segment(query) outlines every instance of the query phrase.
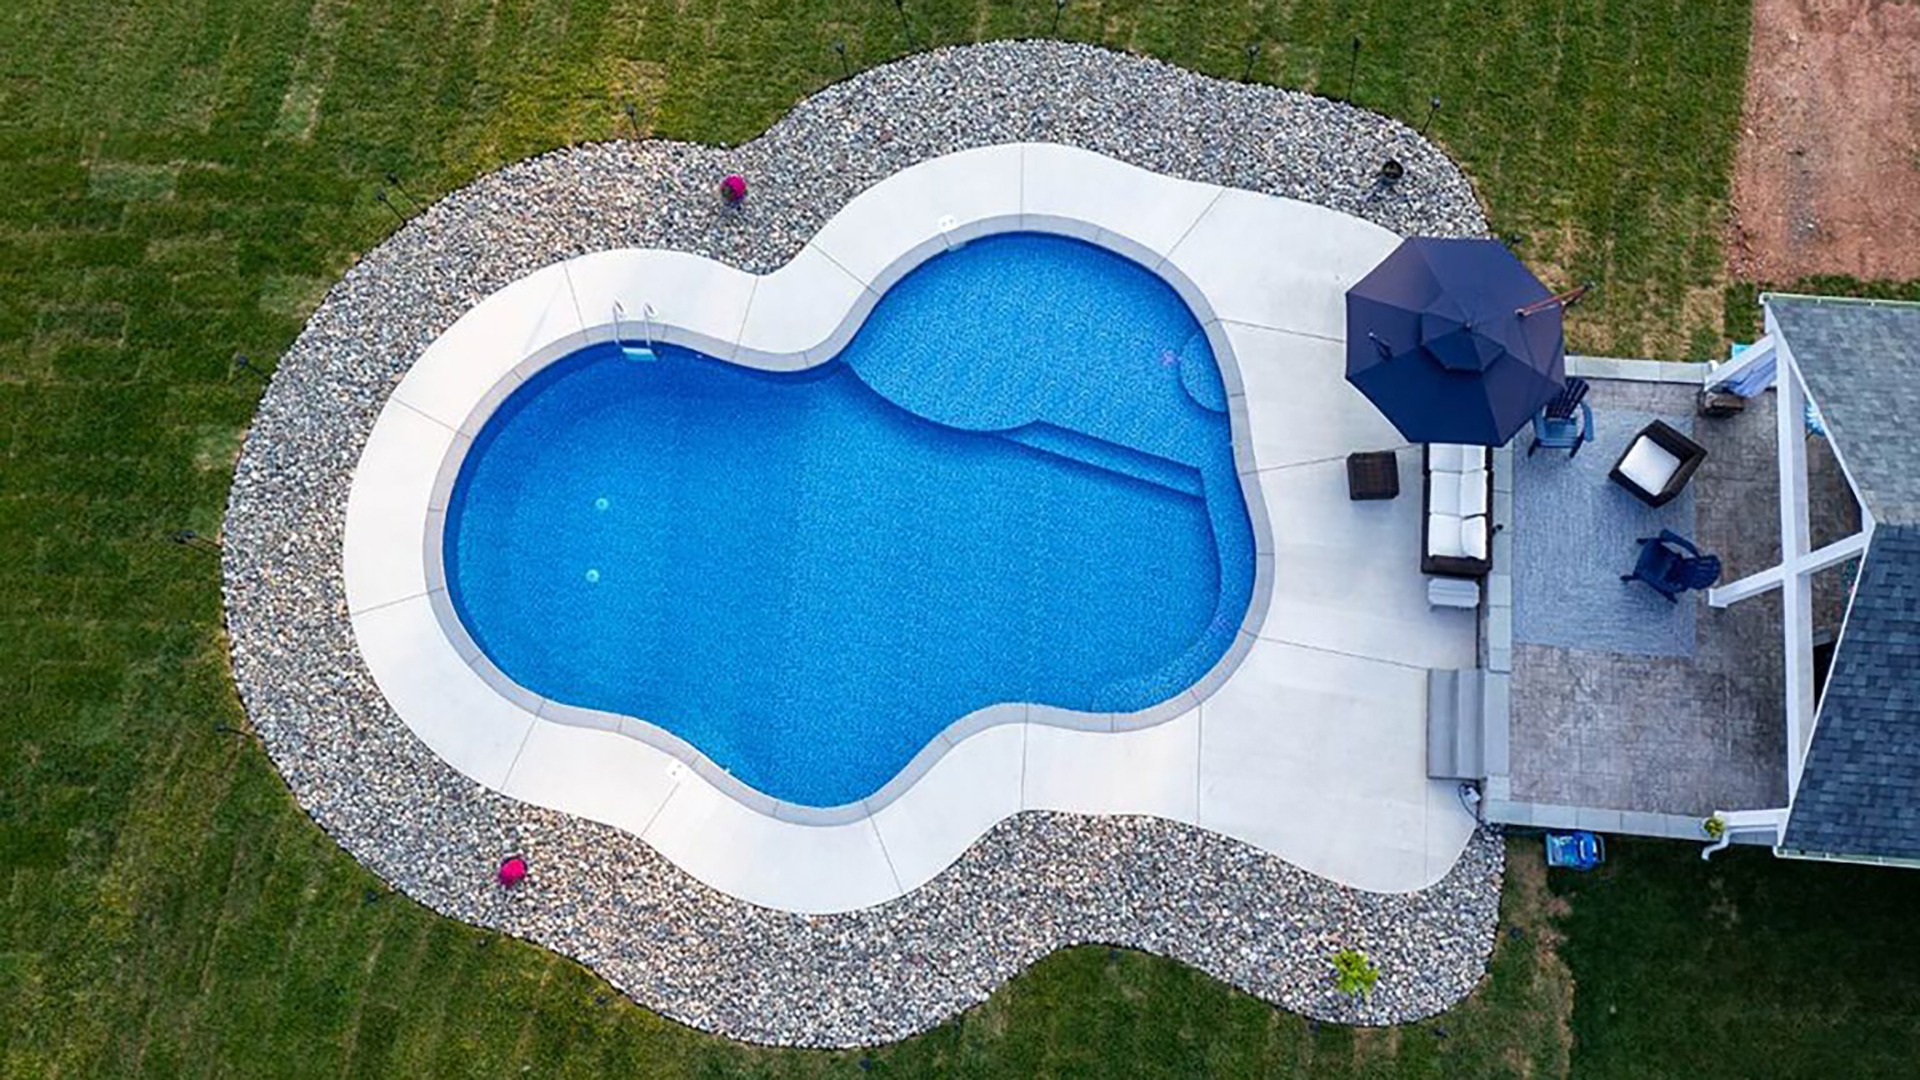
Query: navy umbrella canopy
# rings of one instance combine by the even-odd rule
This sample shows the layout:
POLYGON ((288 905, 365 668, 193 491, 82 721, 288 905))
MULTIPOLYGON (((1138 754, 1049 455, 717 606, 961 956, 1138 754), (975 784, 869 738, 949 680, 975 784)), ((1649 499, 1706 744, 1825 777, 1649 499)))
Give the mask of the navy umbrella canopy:
POLYGON ((1347 293, 1347 377, 1410 441, 1504 445, 1565 384, 1562 304, 1501 242, 1489 239, 1410 238, 1347 293))

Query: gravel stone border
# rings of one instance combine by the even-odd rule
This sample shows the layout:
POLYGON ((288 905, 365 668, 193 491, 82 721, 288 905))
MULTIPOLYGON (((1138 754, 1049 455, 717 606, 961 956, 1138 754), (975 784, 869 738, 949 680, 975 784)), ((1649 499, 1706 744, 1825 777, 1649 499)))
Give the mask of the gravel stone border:
POLYGON ((1161 819, 1026 812, 999 823, 935 880, 896 901, 852 913, 810 917, 755 907, 702 885, 628 833, 516 802, 462 777, 419 743, 386 703, 359 658, 348 618, 340 565, 348 485, 368 433, 394 386, 428 344, 477 300, 539 267, 590 251, 629 246, 678 248, 760 273, 783 265, 831 214, 870 184, 920 160, 970 147, 1022 140, 1070 143, 1170 175, 1289 196, 1359 215, 1403 234, 1484 235, 1485 223, 1465 176, 1440 151, 1402 124, 1352 106, 1270 87, 1232 83, 1093 47, 1049 42, 1006 42, 935 50, 863 73, 809 97, 761 137, 732 150, 656 140, 559 149, 480 178, 429 208, 364 257, 328 294, 274 373, 238 461, 224 528, 224 587, 235 677, 252 725, 303 809, 348 851, 395 888, 448 916, 527 939, 582 961, 641 1004, 694 1027, 753 1042, 824 1048, 902 1039, 955 1015, 1052 950, 1088 941, 1163 953, 1295 1012, 1339 1023, 1384 1024, 1420 1019, 1449 1007, 1479 983, 1494 941, 1503 864, 1500 838, 1483 829, 1444 879, 1414 894, 1377 894, 1338 886, 1234 839, 1161 819), (1330 955, 1344 946, 1365 950, 1381 972, 1372 997, 1353 1001, 1334 991, 1330 955), (490 874, 506 853, 525 854, 533 874, 510 894, 490 874), (719 176, 738 171, 753 185, 745 205, 726 208, 715 194, 719 176), (1376 180, 1388 155, 1408 169, 1397 185, 1376 180))

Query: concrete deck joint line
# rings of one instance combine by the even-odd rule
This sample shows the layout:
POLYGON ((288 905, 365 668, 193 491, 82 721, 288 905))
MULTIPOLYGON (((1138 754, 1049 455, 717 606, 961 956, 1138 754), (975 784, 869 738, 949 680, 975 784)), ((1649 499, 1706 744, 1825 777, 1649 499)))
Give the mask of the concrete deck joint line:
POLYGON ((583 310, 581 309, 577 291, 567 264, 564 260, 560 265, 562 274, 566 284, 568 296, 573 306, 575 316, 578 325, 585 326, 587 321, 583 310))
POLYGON ((1212 197, 1181 233, 1179 237, 1158 260, 1152 269, 1158 270, 1180 247, 1193 232, 1212 212, 1225 194, 1225 188, 1220 188, 1214 192, 1212 197))
POLYGON ((417 592, 412 592, 387 600, 372 604, 362 608, 350 610, 350 615, 357 616, 375 613, 391 607, 426 597, 434 590, 424 589, 417 592))
POLYGON ((886 862, 889 873, 894 881, 895 887, 903 893, 908 890, 901 879, 892 857, 887 847, 886 841, 873 817, 869 816, 865 819, 886 862))
POLYGON ((1292 327, 1247 319, 1220 318, 1219 323, 1226 325, 1265 330, 1281 334, 1288 334, 1325 342, 1330 342, 1344 345, 1344 338, 1343 334, 1313 332, 1292 327))
POLYGON ((414 406, 403 400, 395 399, 398 405, 416 415, 446 429, 452 434, 456 435, 460 434, 458 428, 448 424, 436 417, 414 406))

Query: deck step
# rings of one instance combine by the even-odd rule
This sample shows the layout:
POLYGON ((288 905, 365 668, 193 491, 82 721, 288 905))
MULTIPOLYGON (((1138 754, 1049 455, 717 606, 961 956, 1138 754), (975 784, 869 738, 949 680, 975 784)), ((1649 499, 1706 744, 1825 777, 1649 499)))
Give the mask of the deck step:
POLYGON ((1486 673, 1481 670, 1433 670, 1428 677, 1427 744, 1427 773, 1432 779, 1484 780, 1488 774, 1484 699, 1486 673))

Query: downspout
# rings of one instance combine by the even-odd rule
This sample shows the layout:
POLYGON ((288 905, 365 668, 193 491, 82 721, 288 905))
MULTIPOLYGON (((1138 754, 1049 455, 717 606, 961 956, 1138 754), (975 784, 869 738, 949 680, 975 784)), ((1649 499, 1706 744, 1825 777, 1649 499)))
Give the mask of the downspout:
POLYGON ((1708 820, 1718 820, 1722 826, 1721 835, 1702 850, 1702 859, 1707 860, 1733 843, 1736 834, 1769 834, 1768 846, 1777 846, 1785 825, 1787 809, 1773 809, 1738 811, 1715 811, 1708 820))

